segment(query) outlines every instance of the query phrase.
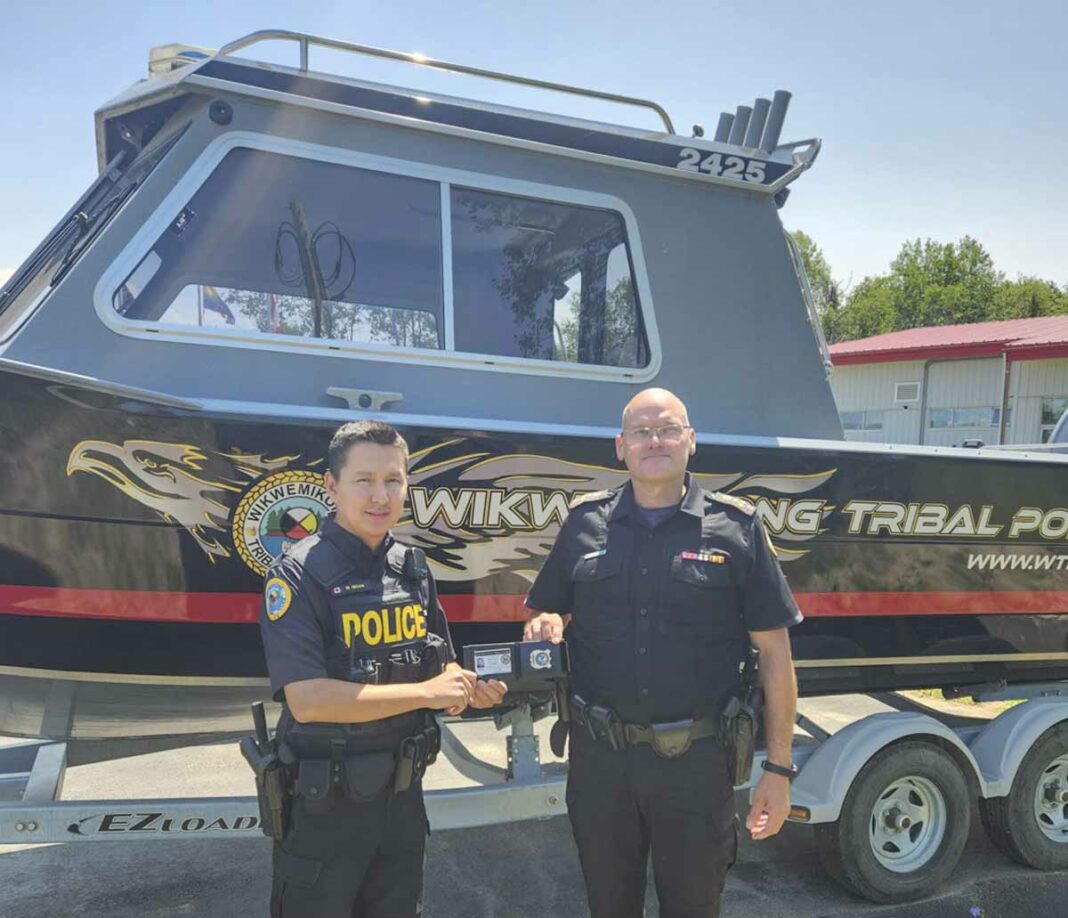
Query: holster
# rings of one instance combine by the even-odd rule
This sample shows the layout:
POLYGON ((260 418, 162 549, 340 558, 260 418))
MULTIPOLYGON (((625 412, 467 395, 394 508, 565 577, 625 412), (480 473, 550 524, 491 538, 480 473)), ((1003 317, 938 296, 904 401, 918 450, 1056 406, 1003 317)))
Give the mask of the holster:
POLYGON ((239 744, 243 756, 254 771, 261 829, 265 835, 277 841, 282 841, 288 829, 292 797, 292 784, 291 771, 281 760, 276 751, 276 741, 271 740, 266 750, 262 750, 254 737, 244 737, 239 744))
POLYGON ((573 710, 577 709, 582 723, 584 723, 590 736, 593 740, 607 743, 613 751, 621 751, 627 745, 622 722, 614 710, 605 706, 586 703, 579 695, 572 695, 573 710))
POLYGON ((728 751, 732 783, 737 787, 747 782, 751 773, 755 752, 762 696, 760 689, 754 689, 742 696, 735 695, 730 697, 722 713, 722 728, 728 751))
POLYGON ((423 731, 402 741, 398 754, 393 787, 393 793, 401 793, 407 790, 416 782, 420 780, 429 766, 435 761, 440 749, 440 728, 435 721, 423 731))

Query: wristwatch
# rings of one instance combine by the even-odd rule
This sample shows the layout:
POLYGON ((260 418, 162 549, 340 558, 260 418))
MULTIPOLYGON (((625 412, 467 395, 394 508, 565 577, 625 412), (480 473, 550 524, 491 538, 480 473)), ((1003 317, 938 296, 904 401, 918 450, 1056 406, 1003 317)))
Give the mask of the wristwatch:
POLYGON ((798 772, 796 765, 783 766, 773 763, 768 760, 764 760, 762 766, 764 770, 770 773, 785 777, 792 781, 797 776, 798 772))

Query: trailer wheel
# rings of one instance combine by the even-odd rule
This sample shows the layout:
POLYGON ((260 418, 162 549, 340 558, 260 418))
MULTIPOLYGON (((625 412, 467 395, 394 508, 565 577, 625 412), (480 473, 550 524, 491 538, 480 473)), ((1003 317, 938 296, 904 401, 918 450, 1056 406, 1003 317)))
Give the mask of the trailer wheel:
POLYGON ((829 874, 846 888, 868 900, 879 903, 908 901, 927 895, 943 883, 954 870, 965 846, 970 824, 970 809, 967 783, 955 761, 948 754, 930 743, 912 741, 896 744, 876 754, 857 775, 846 796, 838 822, 815 826, 821 861, 829 874))
POLYGON ((1068 724, 1062 722, 1042 735, 1025 756, 1015 777, 1009 795, 980 801, 980 813, 989 838, 1005 854, 1024 865, 1043 870, 1054 870, 1068 867, 1068 724))

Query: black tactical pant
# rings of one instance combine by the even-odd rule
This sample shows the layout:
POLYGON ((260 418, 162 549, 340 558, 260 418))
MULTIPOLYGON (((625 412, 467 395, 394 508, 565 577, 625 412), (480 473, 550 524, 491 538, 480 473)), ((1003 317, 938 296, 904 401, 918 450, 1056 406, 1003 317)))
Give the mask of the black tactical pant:
POLYGON ((633 746, 619 752, 591 739, 583 726, 572 725, 567 804, 583 871, 592 918, 639 918, 643 915, 648 857, 651 847, 655 883, 662 918, 717 918, 726 874, 737 852, 737 820, 726 752, 714 737, 697 741, 680 758, 668 760, 658 757, 648 745, 633 746))
POLYGON ((300 795, 294 801, 290 828, 283 842, 275 843, 271 918, 411 918, 421 913, 424 856, 428 828, 421 787, 418 783, 405 792, 394 795, 388 792, 364 804, 341 799, 331 800, 329 809, 322 813, 323 803, 309 805, 300 795))

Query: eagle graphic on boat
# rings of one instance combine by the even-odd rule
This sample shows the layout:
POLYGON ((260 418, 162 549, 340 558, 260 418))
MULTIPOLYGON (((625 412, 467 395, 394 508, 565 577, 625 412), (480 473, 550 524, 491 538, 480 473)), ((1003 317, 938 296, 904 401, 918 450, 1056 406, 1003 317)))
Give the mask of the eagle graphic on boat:
MULTIPOLYGON (((454 439, 411 454, 408 507, 394 533, 403 543, 423 546, 439 581, 477 581, 508 570, 532 582, 576 495, 617 487, 627 481, 627 471, 530 454, 495 454, 471 450, 472 443, 454 439)), ((235 551, 249 568, 261 576, 286 544, 313 534, 334 506, 315 467, 323 462, 298 456, 269 457, 247 453, 208 451, 186 444, 133 440, 117 444, 94 440, 79 442, 69 454, 67 475, 84 472, 98 476, 170 523, 182 526, 212 560, 231 557, 235 551)), ((803 495, 825 484, 835 474, 833 469, 812 474, 794 475, 695 472, 693 476, 703 489, 752 499, 765 519, 778 513, 778 502, 766 495, 803 495)), ((821 522, 833 510, 817 499, 803 529, 774 524, 772 541, 783 563, 801 558, 807 550, 786 547, 781 541, 802 542, 819 534, 821 522)))

